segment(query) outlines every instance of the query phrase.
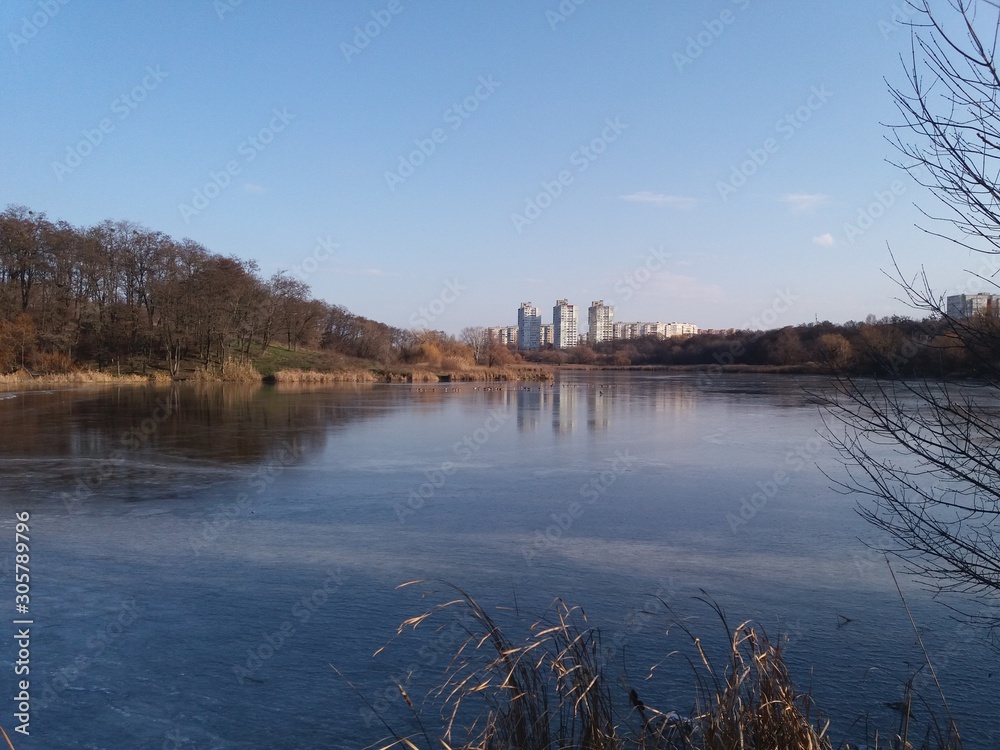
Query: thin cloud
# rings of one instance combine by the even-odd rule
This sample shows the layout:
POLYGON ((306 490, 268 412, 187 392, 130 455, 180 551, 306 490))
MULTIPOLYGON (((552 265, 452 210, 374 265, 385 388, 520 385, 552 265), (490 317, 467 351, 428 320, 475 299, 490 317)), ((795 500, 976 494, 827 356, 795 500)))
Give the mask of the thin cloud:
POLYGON ((819 235, 812 238, 812 243, 822 247, 832 247, 836 245, 836 240, 831 233, 825 233, 820 235, 819 235))
POLYGON ((815 194, 794 193, 781 196, 780 201, 790 206, 793 212, 800 213, 807 213, 813 211, 825 203, 829 200, 829 196, 824 194, 815 194))
POLYGON ((632 194, 619 196, 620 200, 631 202, 651 204, 665 206, 685 210, 695 207, 698 202, 689 197, 657 193, 649 191, 639 191, 632 194))

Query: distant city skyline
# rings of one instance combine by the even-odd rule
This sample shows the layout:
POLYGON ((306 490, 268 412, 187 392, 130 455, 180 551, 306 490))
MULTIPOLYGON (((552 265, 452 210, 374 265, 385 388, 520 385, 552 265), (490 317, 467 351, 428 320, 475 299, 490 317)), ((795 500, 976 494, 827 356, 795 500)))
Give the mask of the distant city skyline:
POLYGON ((492 340, 505 345, 516 345, 519 350, 524 351, 543 349, 550 345, 560 350, 583 344, 594 345, 611 340, 635 338, 651 335, 666 337, 698 334, 699 328, 696 324, 673 321, 633 321, 623 322, 614 320, 615 311, 614 306, 605 304, 604 300, 592 300, 587 311, 587 326, 582 333, 579 328, 579 308, 566 298, 558 299, 552 309, 552 323, 543 323, 539 308, 531 302, 522 302, 517 310, 517 325, 502 324, 483 327, 492 340))

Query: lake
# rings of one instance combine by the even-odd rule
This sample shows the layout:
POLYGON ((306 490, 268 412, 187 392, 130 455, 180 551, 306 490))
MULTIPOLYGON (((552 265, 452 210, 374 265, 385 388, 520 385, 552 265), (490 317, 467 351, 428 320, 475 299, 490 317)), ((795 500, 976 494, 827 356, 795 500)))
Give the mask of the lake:
MULTIPOLYGON (((708 596, 724 609, 732 626, 752 617, 774 638, 787 637, 786 655, 796 679, 834 719, 833 738, 862 735, 865 718, 889 732, 899 719, 889 706, 924 661, 884 560, 865 545, 881 541, 855 512, 855 498, 836 493, 824 473, 842 472, 832 449, 820 438, 821 412, 802 388, 821 389, 822 379, 733 375, 581 372, 560 374, 557 383, 303 386, 192 384, 27 392, 0 395, 0 493, 5 539, 0 559, 13 617, 30 617, 30 737, 13 734, 15 701, 7 701, 0 720, 19 748, 362 748, 387 734, 332 664, 396 727, 413 727, 391 679, 409 672, 414 696, 433 685, 455 643, 454 628, 436 632, 431 622, 395 641, 399 622, 453 596, 443 582, 459 586, 479 600, 515 628, 542 613, 556 597, 583 608, 608 648, 608 668, 657 708, 687 712, 693 707, 691 670, 681 657, 666 660, 647 681, 645 671, 690 640, 667 622, 681 617, 714 650, 725 642, 717 617, 698 597, 708 596), (15 513, 30 513, 30 613, 14 615, 15 513), (413 578, 431 582, 397 590, 413 578)), ((958 623, 912 581, 900 581, 969 747, 1000 747, 995 718, 1000 670, 981 633, 958 623)), ((17 695, 15 624, 8 623, 1 681, 9 697, 17 695)), ((918 677, 921 693, 934 697, 925 666, 918 677)))

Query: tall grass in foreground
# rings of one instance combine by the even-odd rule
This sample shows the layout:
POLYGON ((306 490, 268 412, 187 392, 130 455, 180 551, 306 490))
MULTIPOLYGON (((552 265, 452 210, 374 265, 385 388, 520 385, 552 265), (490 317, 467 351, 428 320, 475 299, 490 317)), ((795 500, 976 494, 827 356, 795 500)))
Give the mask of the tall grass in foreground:
MULTIPOLYGON (((712 750, 765 749, 774 750, 822 750, 834 748, 828 720, 818 712, 810 694, 796 689, 783 658, 781 644, 770 641, 761 629, 747 621, 732 629, 716 604, 704 600, 717 614, 728 638, 725 657, 714 662, 706 653, 699 638, 682 625, 694 649, 687 662, 693 676, 692 710, 687 716, 646 705, 635 688, 608 676, 599 631, 589 626, 583 611, 557 600, 520 642, 512 641, 484 608, 461 589, 453 588, 458 596, 400 624, 397 635, 416 629, 431 618, 456 607, 464 611, 467 637, 458 645, 440 683, 416 706, 403 685, 397 687, 415 717, 418 732, 400 735, 380 716, 391 736, 371 748, 417 750, 712 750)), ((919 740, 912 737, 909 706, 912 696, 908 690, 899 729, 886 740, 870 730, 868 748, 928 748, 956 750, 962 746, 952 723, 946 732, 932 724, 919 740)))

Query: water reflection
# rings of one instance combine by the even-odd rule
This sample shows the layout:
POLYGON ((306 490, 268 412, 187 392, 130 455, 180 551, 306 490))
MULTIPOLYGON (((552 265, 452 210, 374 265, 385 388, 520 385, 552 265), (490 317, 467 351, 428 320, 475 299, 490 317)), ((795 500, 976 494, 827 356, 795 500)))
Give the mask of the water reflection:
POLYGON ((305 384, 177 384, 165 387, 128 386, 79 391, 24 393, 0 403, 0 449, 6 457, 47 456, 106 459, 117 456, 159 455, 170 458, 253 465, 267 460, 286 443, 295 442, 302 456, 314 455, 324 448, 330 430, 339 430, 354 422, 378 418, 391 406, 409 402, 407 391, 371 384, 354 384, 334 387, 305 384))
POLYGON ((615 420, 627 420, 639 414, 658 413, 677 414, 694 411, 699 395, 697 387, 691 381, 679 381, 674 388, 665 389, 650 379, 630 380, 620 375, 610 382, 596 382, 592 374, 580 380, 572 379, 552 385, 526 387, 511 391, 509 395, 517 414, 517 429, 522 432, 536 431, 543 422, 548 422, 555 435, 572 433, 579 425, 585 424, 589 433, 608 430, 615 420))
MULTIPOLYGON (((401 409, 417 419, 428 418, 450 408, 472 413, 496 408, 514 412, 520 433, 536 432, 545 425, 555 435, 567 436, 583 425, 591 433, 607 431, 616 423, 655 413, 672 418, 693 414, 709 398, 733 399, 732 387, 724 382, 707 389, 692 378, 678 378, 664 388, 664 377, 637 373, 571 373, 550 384, 457 385, 315 384, 177 384, 170 386, 127 386, 82 390, 20 393, 0 401, 0 453, 9 456, 53 455, 74 458, 106 458, 116 453, 159 455, 180 459, 249 465, 268 461, 282 444, 295 441, 304 459, 322 453, 331 434, 352 424, 382 418, 401 409)), ((792 390, 778 398, 762 396, 786 405, 801 404, 803 399, 792 390)), ((750 400, 761 397, 742 383, 741 399, 750 400)))

